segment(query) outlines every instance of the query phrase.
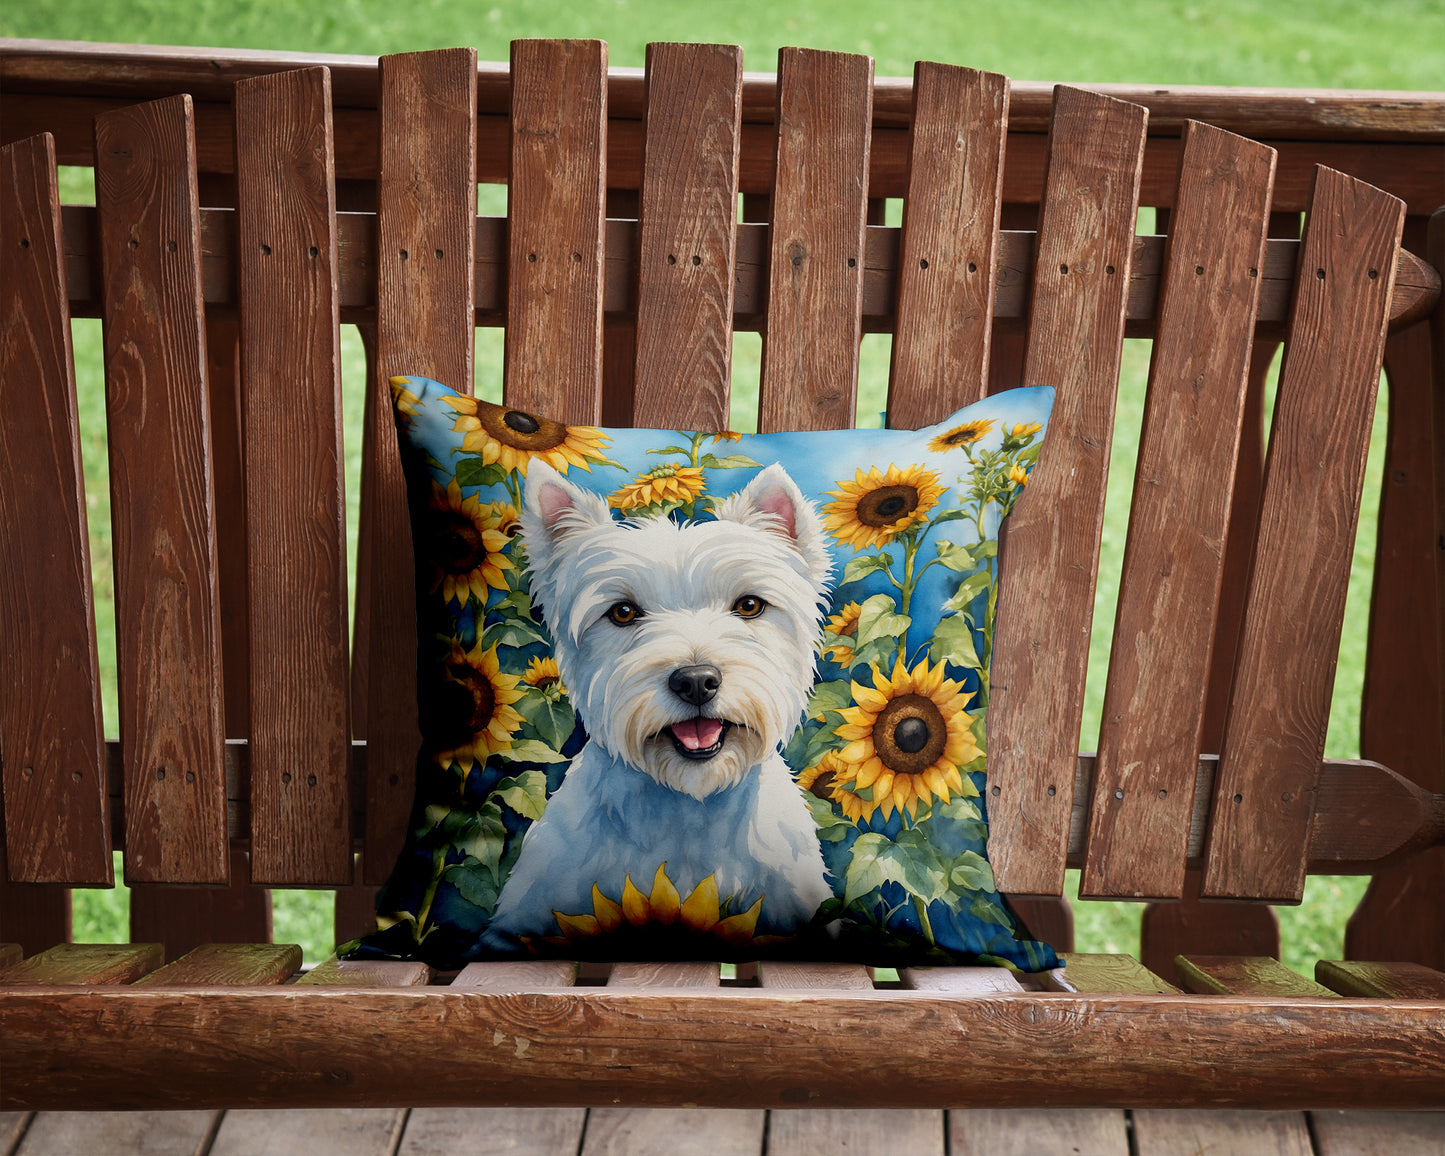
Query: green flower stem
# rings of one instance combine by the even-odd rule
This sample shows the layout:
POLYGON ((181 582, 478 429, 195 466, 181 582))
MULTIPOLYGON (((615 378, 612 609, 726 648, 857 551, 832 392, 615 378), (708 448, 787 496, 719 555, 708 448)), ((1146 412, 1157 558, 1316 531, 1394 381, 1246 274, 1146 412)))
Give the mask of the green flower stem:
POLYGON ((690 461, 691 466, 695 468, 700 468, 700 450, 702 442, 707 435, 705 432, 698 431, 692 434, 691 442, 690 461))
POLYGON ((922 897, 915 894, 911 894, 912 901, 920 922, 923 933, 930 944, 936 943, 936 941, 927 912, 927 904, 922 897))
POLYGON ((416 915, 417 944, 421 943, 432 929, 428 928, 424 931, 439 885, 440 877, 444 870, 446 850, 442 848, 433 853, 433 873, 416 915))

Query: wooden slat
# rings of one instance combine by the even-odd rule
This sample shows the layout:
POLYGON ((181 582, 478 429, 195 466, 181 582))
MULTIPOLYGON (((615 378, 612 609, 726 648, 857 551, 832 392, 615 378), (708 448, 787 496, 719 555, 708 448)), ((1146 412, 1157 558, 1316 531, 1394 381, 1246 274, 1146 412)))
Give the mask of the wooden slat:
POLYGON ((990 993, 1023 991, 1022 986, 1009 969, 1002 967, 923 967, 900 970, 899 975, 903 987, 908 990, 969 995, 985 995, 990 993))
POLYGON ((390 1108, 271 1111, 230 1110, 225 1115, 207 1156, 253 1156, 257 1153, 304 1153, 308 1156, 393 1156, 406 1119, 405 1110, 390 1108))
POLYGON ((324 986, 391 987, 399 988, 425 986, 431 982, 432 970, 428 965, 417 961, 373 961, 367 960, 345 961, 333 956, 308 971, 295 982, 299 985, 324 986))
POLYGON ((1215 795, 1203 892, 1206 897, 1233 897, 1298 902, 1302 896, 1314 789, 1323 748, 1388 308, 1405 207, 1399 200, 1343 175, 1321 168, 1305 233, 1289 343, 1280 379, 1267 462, 1259 533, 1215 795))
POLYGON ((581 1145, 587 1114, 583 1108, 419 1108, 410 1111, 396 1156, 452 1156, 474 1150, 482 1143, 492 1151, 513 1156, 576 1156, 581 1145))
POLYGON ((1399 1112, 1315 1110, 1310 1115, 1317 1156, 1445 1156, 1445 1111, 1423 1112, 1399 1112))
MULTIPOLYGON (((1203 874, 1195 859, 1186 871, 1182 900, 1154 903, 1145 906, 1140 925, 1140 960, 1155 974, 1173 975, 1175 958, 1181 954, 1208 953, 1278 958, 1281 948, 1279 919, 1274 908, 1261 903, 1202 901, 1200 896, 1203 874)), ((1191 828, 1191 843, 1198 836, 1197 846, 1203 846, 1204 827, 1191 828)), ((1350 821, 1358 822, 1364 813, 1356 810, 1350 821)), ((1209 795, 1205 793, 1202 800, 1207 803, 1209 795)))
POLYGON ((14 1156, 75 1156, 80 1153, 137 1154, 148 1156, 195 1156, 206 1151, 223 1114, 218 1111, 140 1111, 106 1112, 68 1111, 37 1113, 14 1156))
POLYGON ((12 1153, 34 1118, 34 1114, 26 1112, 0 1112, 0 1150, 8 1154, 12 1153))
POLYGON ((720 430, 728 426, 736 234, 739 125, 742 78, 742 49, 732 46, 697 44, 650 44, 647 49, 647 119, 639 216, 636 302, 637 320, 633 421, 638 427, 720 430))
POLYGON ((922 1109, 846 1109, 774 1110, 769 1117, 767 1152, 771 1156, 812 1156, 819 1153, 907 1153, 911 1156, 945 1156, 945 1124, 943 1111, 922 1109))
POLYGON ((595 424, 600 418, 605 157, 607 139, 606 46, 602 41, 518 40, 511 47, 511 144, 508 194, 507 319, 504 397, 507 405, 535 411, 569 424, 595 424))
POLYGON ((268 984, 281 983, 299 970, 302 960, 301 948, 293 944, 206 944, 191 951, 179 959, 137 980, 137 986, 190 986, 268 984))
POLYGON ((246 402, 245 431, 251 643, 251 714, 252 878, 265 884, 350 882, 348 652, 334 201, 329 78, 323 69, 242 81, 236 90, 242 367, 246 402))
POLYGON ((1083 993, 1174 993, 1181 990, 1147 969, 1136 959, 1129 955, 1096 953, 1065 953, 1063 975, 1071 990, 1083 993))
POLYGON ((632 1109, 601 1107, 588 1111, 584 1144, 580 1148, 581 1156, 757 1156, 763 1152, 767 1113, 743 1109, 632 1109))
POLYGON ((334 941, 339 944, 368 934, 375 929, 376 899, 380 888, 362 883, 365 852, 357 854, 353 867, 353 885, 336 889, 333 916, 334 941))
POLYGON ((1341 994, 1384 998, 1445 1000, 1445 973, 1416 963, 1402 962, 1321 961, 1316 964, 1315 977, 1321 984, 1341 994))
POLYGON ((1142 1110, 1133 1112, 1134 1150, 1137 1156, 1178 1156, 1183 1153, 1228 1153, 1232 1156, 1314 1156, 1306 1120, 1303 1112, 1234 1112, 1176 1109, 1172 1110, 1142 1110))
POLYGON ((765 961, 758 964, 758 981, 762 988, 800 990, 873 991, 873 983, 867 969, 861 965, 841 963, 817 963, 782 961, 765 961))
POLYGON ((6 872, 0 869, 0 938, 19 945, 26 953, 35 953, 71 938, 71 891, 61 885, 11 883, 5 878, 6 872))
POLYGON ((167 959, 172 960, 205 943, 269 943, 273 930, 271 891, 249 884, 250 870, 248 855, 242 848, 233 846, 230 851, 232 880, 228 887, 182 886, 167 884, 137 884, 130 887, 130 939, 134 942, 163 942, 167 959))
POLYGON ((999 592, 989 715, 989 769, 990 857, 1001 892, 1058 895, 1062 889, 1074 752, 1078 739, 1101 528, 1147 112, 1139 107, 1061 85, 1056 94, 1045 197, 1041 210, 1023 385, 1050 385, 1058 390, 1050 422, 1049 445, 1009 523, 1004 581, 999 592))
POLYGON ((1298 974, 1271 957, 1216 956, 1180 956, 1175 961, 1177 975, 1185 990, 1200 993, 1326 996, 1333 994, 1330 990, 1298 974))
POLYGON ((20 961, 24 954, 21 945, 17 943, 0 943, 0 968, 5 968, 20 961))
POLYGON ((229 863, 225 816, 224 731, 215 517, 209 448, 209 400, 200 265, 199 210, 191 100, 184 95, 107 114, 96 121, 96 190, 104 273, 104 335, 113 540, 120 729, 126 773, 126 877, 137 882, 226 883, 229 863))
POLYGON ((1130 1156, 1128 1126, 1123 1111, 1096 1109, 995 1109, 982 1108, 949 1111, 949 1151, 955 1156, 1039 1156, 1044 1153, 1066 1153, 1070 1156, 1130 1156))
POLYGON ((772 193, 767 314, 760 388, 759 431, 853 427, 862 299, 873 63, 867 56, 787 48, 779 51, 776 183, 772 193))
POLYGON ((164 963, 161 944, 60 944, 0 971, 0 985, 69 985, 128 984, 164 963))
POLYGON ((1187 829, 1202 731, 1211 642, 1219 598, 1234 472, 1245 408, 1254 317, 1265 247, 1274 159, 1273 150, 1202 124, 1191 123, 1185 133, 1176 206, 1172 213, 1159 313, 1100 732, 1087 856, 1079 891, 1082 898, 1182 897, 1184 887, 1187 829))
POLYGON ((892 348, 888 419, 892 428, 915 429, 943 419, 954 410, 982 398, 987 390, 1010 81, 1003 75, 920 61, 914 68, 914 106, 898 275, 898 325, 892 348))
POLYGON ((71 343, 53 143, 48 135, 17 142, 0 150, 0 183, 6 207, 0 218, 0 359, 5 369, 0 375, 0 497, 0 665, 23 684, 25 693, 0 695, 0 747, 5 753, 3 773, 6 856, 11 880, 111 885, 113 877, 105 787, 99 678, 71 343))
POLYGON ((708 988, 720 985, 720 968, 716 963, 678 963, 622 962, 614 965, 607 982, 607 987, 620 988, 708 988))
POLYGON ((362 482, 368 603, 366 625, 368 770, 367 774, 365 883, 384 883, 405 840, 420 733, 417 722, 415 588, 406 486, 399 457, 389 378, 413 374, 431 377, 469 395, 472 388, 476 181, 476 50, 460 48, 382 57, 380 69, 381 134, 377 224, 377 346, 368 377, 362 482))
POLYGON ((526 960, 477 963, 468 964, 452 981, 451 987, 470 987, 492 990, 530 991, 540 987, 570 987, 576 982, 578 971, 577 962, 556 960, 526 960))

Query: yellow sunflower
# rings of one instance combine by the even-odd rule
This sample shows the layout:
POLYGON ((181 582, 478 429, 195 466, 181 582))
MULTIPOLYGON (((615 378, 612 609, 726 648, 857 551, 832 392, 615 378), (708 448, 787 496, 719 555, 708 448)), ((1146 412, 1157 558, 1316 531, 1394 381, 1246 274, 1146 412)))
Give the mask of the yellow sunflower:
POLYGON ((623 486, 608 498, 609 505, 625 512, 659 504, 672 508, 691 502, 701 495, 706 485, 701 468, 665 462, 623 486))
POLYGON ((1029 477, 1028 472, 1015 463, 1010 468, 1008 476, 1010 482, 1018 486, 1022 486, 1027 484, 1029 477))
POLYGON ((872 807, 851 790, 845 788, 842 783, 850 780, 850 766, 840 758, 838 751, 827 751, 818 763, 800 773, 797 779, 799 787, 826 801, 837 803, 849 820, 856 822, 863 817, 865 805, 872 807))
POLYGON ((463 499, 460 487, 453 477, 445 489, 434 481, 429 513, 430 530, 427 535, 429 559, 435 570, 430 590, 441 589, 444 600, 465 603, 472 594, 485 604, 489 587, 501 590, 508 589, 503 571, 514 569, 513 562, 501 552, 516 532, 519 522, 516 510, 507 503, 480 503, 475 495, 463 499))
POLYGON ((668 876, 665 861, 655 872, 650 894, 644 894, 626 877, 620 902, 605 895, 595 883, 591 890, 593 913, 571 915, 558 911, 553 913, 564 937, 559 944, 615 932, 628 926, 677 925, 680 929, 717 938, 731 945, 742 946, 752 942, 762 903, 762 896, 744 912, 727 916, 725 902, 720 901, 715 876, 710 874, 684 900, 668 876))
POLYGON ((520 679, 528 685, 540 689, 555 688, 560 694, 566 694, 566 689, 560 679, 559 669, 555 657, 533 657, 520 679))
MULTIPOLYGON (((848 602, 838 614, 830 616, 825 624, 825 631, 838 636, 856 636, 862 606, 856 602, 848 602)), ((822 649, 822 655, 842 663, 852 655, 852 648, 837 643, 822 649)))
POLYGON ((419 416, 418 406, 422 403, 419 396, 407 387, 410 383, 410 379, 406 377, 392 377, 389 382, 393 393, 395 407, 401 413, 412 419, 419 416))
POLYGON ((839 490, 828 492, 838 499, 824 507, 826 527, 841 544, 860 550, 881 546, 926 517, 945 491, 937 473, 915 465, 902 470, 890 463, 885 474, 872 467, 865 473, 856 469, 854 481, 838 480, 839 490))
POLYGON ((928 445, 929 451, 942 452, 974 444, 986 435, 996 424, 994 420, 979 419, 963 423, 933 438, 928 445))
POLYGON ((479 644, 470 651, 464 651, 459 643, 454 642, 445 669, 442 697, 447 705, 447 725, 457 727, 456 736, 464 738, 448 749, 438 751, 436 759, 444 767, 457 762, 465 772, 490 756, 511 749, 513 736, 523 718, 511 705, 523 697, 522 691, 517 690, 518 676, 500 673, 496 644, 484 651, 479 644), (469 698, 471 710, 457 714, 454 709, 460 704, 464 709, 469 698))
MULTIPOLYGON (((858 801, 858 817, 866 819, 879 809, 887 820, 897 808, 914 817, 918 803, 937 798, 941 803, 964 790, 959 768, 982 754, 970 730, 974 717, 963 710, 970 697, 961 684, 945 677, 943 662, 931 667, 925 657, 910 672, 899 658, 890 678, 874 666, 872 688, 853 682, 851 688, 855 706, 840 710, 844 722, 835 733, 850 742, 836 754, 838 767, 829 786, 832 791, 852 794, 858 801), (856 794, 866 789, 871 795, 865 799, 856 794)), ((850 804, 843 804, 852 818, 850 804)))
POLYGON ((589 459, 602 458, 602 447, 611 440, 595 427, 570 426, 525 412, 461 396, 442 396, 442 400, 458 414, 452 429, 464 434, 462 449, 466 452, 479 454, 485 464, 497 464, 506 471, 519 470, 525 475, 528 462, 537 457, 564 474, 574 465, 590 472, 589 459))
POLYGON ((1042 429, 1042 423, 1034 422, 1032 423, 1019 423, 1014 425, 1010 431, 1010 437, 1017 439, 1022 439, 1030 436, 1038 432, 1042 429))
POLYGON ((723 430, 710 435, 714 444, 725 441, 728 442, 735 442, 740 441, 743 435, 738 432, 727 430, 723 430))

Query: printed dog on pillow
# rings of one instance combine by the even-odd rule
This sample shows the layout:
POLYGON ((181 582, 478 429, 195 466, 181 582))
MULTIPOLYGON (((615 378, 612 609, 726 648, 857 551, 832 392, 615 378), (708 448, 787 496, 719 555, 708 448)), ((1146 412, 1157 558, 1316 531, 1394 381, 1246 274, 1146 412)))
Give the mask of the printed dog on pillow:
POLYGON ((677 524, 664 515, 615 522, 604 500, 572 484, 543 462, 530 463, 522 520, 533 597, 553 635, 559 672, 590 736, 540 817, 527 832, 487 933, 495 947, 532 943, 585 923, 589 934, 634 925, 676 924, 682 932, 709 932, 730 940, 795 935, 834 893, 827 879, 813 817, 778 750, 798 726, 813 679, 831 561, 819 515, 780 465, 765 468, 741 491, 715 504, 712 521, 677 524))

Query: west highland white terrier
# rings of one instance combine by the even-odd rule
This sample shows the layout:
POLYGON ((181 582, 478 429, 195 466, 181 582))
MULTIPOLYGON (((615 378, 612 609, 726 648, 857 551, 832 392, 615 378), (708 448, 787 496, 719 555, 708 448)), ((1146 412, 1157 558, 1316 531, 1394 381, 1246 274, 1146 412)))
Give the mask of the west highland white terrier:
POLYGON ((821 616, 826 607, 831 561, 818 513, 779 464, 767 467, 744 489, 713 507, 714 521, 679 524, 662 515, 615 522, 605 502, 534 458, 529 467, 522 521, 533 598, 552 633, 560 677, 590 736, 540 817, 527 832, 487 933, 495 946, 514 947, 517 939, 558 934, 557 914, 594 914, 594 888, 616 902, 629 879, 646 896, 661 866, 683 900, 711 875, 729 914, 746 911, 762 898, 755 935, 791 935, 803 929, 831 894, 813 818, 779 751, 800 721, 814 677, 821 616))

